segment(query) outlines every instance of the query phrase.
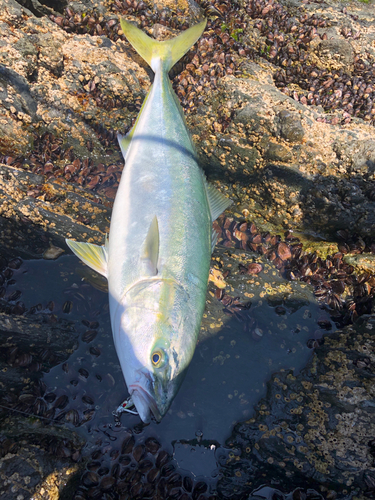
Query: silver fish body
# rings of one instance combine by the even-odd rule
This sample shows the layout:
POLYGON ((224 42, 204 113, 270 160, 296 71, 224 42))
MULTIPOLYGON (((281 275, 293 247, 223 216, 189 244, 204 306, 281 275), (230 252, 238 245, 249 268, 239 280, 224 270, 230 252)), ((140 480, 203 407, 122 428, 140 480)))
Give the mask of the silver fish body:
POLYGON ((167 74, 157 70, 154 82, 138 122, 126 155, 126 166, 122 175, 112 214, 109 245, 108 275, 112 328, 116 348, 129 391, 134 387, 132 396, 143 421, 148 421, 147 404, 143 405, 146 413, 141 413, 141 405, 137 401, 137 387, 143 387, 147 382, 149 373, 153 373, 152 384, 158 380, 159 395, 151 395, 159 401, 160 413, 164 414, 181 380, 180 374, 185 371, 193 355, 204 309, 211 251, 211 219, 208 201, 201 171, 195 159, 195 152, 181 113, 177 106, 167 74), (147 264, 139 258, 140 242, 144 242, 154 217, 158 218, 159 242, 157 275, 148 276, 147 264), (169 361, 156 372, 151 360, 152 350, 157 341, 165 351, 169 361), (174 381, 173 388, 168 387, 166 381, 174 381))
MULTIPOLYGON (((173 60, 169 48, 147 37, 130 23, 122 22, 123 31, 133 45, 140 53, 153 43, 152 54, 145 54, 155 74, 155 79, 129 137, 119 139, 125 159, 125 164, 112 212, 109 241, 98 258, 104 260, 103 268, 108 281, 111 324, 116 350, 129 392, 142 420, 149 423, 152 413, 158 422, 165 414, 178 390, 194 352, 204 310, 212 244, 212 221, 231 202, 208 186, 197 162, 195 150, 181 109, 168 77, 168 71, 173 60)), ((77 255, 90 265, 89 260, 82 255, 82 243, 67 242, 77 255), (81 245, 81 255, 76 246, 81 245)))

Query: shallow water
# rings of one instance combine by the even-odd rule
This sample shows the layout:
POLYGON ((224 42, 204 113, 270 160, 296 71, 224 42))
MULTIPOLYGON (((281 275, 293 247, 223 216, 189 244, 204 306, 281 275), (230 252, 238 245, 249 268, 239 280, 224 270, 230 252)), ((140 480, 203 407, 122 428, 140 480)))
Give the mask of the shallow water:
MULTIPOLYGON (((76 321, 80 337, 79 345, 66 362, 56 366, 42 376, 49 392, 70 397, 66 410, 73 408, 82 416, 86 409, 95 409, 94 418, 74 429, 87 437, 87 447, 83 454, 88 454, 98 446, 109 455, 120 446, 125 429, 133 429, 140 443, 152 436, 170 453, 177 468, 192 476, 209 478, 212 485, 220 478, 220 467, 229 452, 224 446, 235 422, 250 418, 254 412, 254 406, 266 393, 266 385, 272 374, 282 369, 293 369, 297 372, 306 365, 313 351, 307 347, 307 340, 323 335, 317 322, 329 318, 319 307, 310 288, 298 283, 289 284, 289 291, 282 294, 264 295, 264 281, 270 281, 270 276, 262 273, 249 283, 248 276, 236 279, 238 288, 245 286, 252 292, 251 307, 227 316, 223 312, 223 304, 208 294, 207 313, 202 325, 202 335, 185 379, 169 411, 160 424, 143 425, 138 417, 130 414, 122 414, 120 426, 111 414, 128 395, 112 341, 107 296, 80 277, 85 267, 73 255, 65 255, 54 261, 24 261, 20 269, 14 272, 16 283, 8 288, 8 294, 16 289, 22 291, 22 299, 27 309, 38 304, 46 311, 53 300, 53 315, 76 321), (91 342, 83 341, 82 337, 89 328, 82 321, 99 323, 95 328, 97 334, 91 342), (212 319, 220 315, 222 328, 212 328, 212 319), (63 303, 72 301, 72 310, 68 314, 63 312, 63 303), (93 406, 81 399, 87 395, 95 401, 93 406)), ((284 281, 268 264, 264 270, 273 275, 272 279, 281 286, 284 281)))

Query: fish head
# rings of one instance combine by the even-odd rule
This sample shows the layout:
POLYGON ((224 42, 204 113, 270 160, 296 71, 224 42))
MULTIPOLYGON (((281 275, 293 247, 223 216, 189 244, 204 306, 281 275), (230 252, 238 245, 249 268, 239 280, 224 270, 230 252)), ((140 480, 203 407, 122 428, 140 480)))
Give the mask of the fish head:
POLYGON ((195 349, 197 333, 197 328, 192 319, 187 293, 175 280, 166 280, 146 279, 138 283, 128 291, 122 305, 118 325, 114 327, 115 343, 121 366, 129 392, 141 419, 146 423, 150 422, 152 415, 159 423, 167 412, 181 384, 195 349))
POLYGON ((153 415, 156 421, 160 422, 168 410, 173 400, 179 389, 186 372, 186 370, 179 371, 175 364, 175 359, 171 359, 171 348, 169 343, 164 341, 162 338, 158 338, 154 344, 150 344, 145 351, 147 353, 142 362, 144 366, 131 374, 127 381, 128 389, 134 403, 141 419, 146 423, 150 421, 153 415))

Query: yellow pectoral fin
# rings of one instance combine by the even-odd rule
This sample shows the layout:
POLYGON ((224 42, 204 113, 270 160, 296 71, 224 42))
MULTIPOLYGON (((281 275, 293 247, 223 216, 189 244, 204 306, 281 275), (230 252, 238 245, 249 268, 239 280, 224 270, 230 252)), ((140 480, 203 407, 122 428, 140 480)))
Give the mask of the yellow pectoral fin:
POLYGON ((88 243, 77 242, 69 239, 65 239, 66 243, 73 253, 92 269, 107 278, 107 261, 108 257, 107 250, 106 246, 100 246, 88 243))

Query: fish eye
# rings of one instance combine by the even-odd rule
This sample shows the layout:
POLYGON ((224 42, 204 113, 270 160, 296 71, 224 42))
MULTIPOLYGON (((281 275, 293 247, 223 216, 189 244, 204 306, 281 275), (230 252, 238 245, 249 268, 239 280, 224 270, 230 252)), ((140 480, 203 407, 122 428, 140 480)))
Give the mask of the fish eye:
POLYGON ((151 358, 152 363, 156 368, 160 368, 162 366, 164 359, 164 353, 159 348, 152 353, 151 358))

